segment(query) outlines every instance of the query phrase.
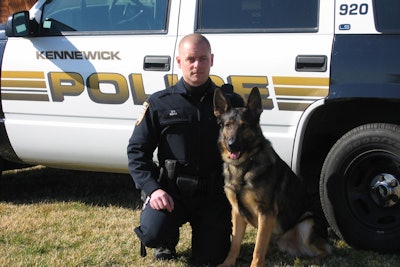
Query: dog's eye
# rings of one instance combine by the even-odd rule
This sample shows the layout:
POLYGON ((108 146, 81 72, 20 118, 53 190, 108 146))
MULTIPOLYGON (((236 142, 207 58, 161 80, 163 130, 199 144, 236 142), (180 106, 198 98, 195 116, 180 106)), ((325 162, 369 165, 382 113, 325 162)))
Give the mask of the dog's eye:
POLYGON ((222 126, 224 126, 224 128, 230 129, 232 124, 230 123, 226 123, 222 126))

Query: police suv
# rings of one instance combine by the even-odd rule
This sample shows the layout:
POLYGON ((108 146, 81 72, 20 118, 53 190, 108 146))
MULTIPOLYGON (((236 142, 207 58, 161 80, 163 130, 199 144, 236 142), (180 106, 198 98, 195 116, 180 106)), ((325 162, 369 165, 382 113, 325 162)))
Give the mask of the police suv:
POLYGON ((1 94, 0 154, 3 159, 60 168, 127 173, 127 143, 146 97, 156 91, 174 84, 182 75, 175 62, 178 42, 184 35, 195 32, 202 33, 210 40, 215 58, 211 79, 217 84, 231 83, 239 94, 246 98, 253 86, 258 86, 262 92, 264 111, 261 117, 261 125, 264 133, 284 160, 307 181, 309 190, 322 206, 325 217, 336 234, 354 247, 384 251, 399 251, 400 244, 400 1, 385 0, 119 0, 38 0, 30 11, 19 12, 10 16, 5 26, 5 34, 0 32, 1 94))

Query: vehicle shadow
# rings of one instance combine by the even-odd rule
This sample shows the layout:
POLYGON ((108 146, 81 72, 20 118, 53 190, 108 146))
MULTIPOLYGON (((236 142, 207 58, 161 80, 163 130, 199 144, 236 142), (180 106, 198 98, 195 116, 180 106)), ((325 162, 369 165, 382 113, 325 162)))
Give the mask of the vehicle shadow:
POLYGON ((0 179, 0 202, 7 202, 17 204, 47 203, 58 202, 73 202, 78 201, 89 205, 104 206, 117 206, 137 209, 141 207, 140 191, 136 189, 133 181, 129 174, 104 173, 56 169, 39 166, 19 170, 5 171, 0 179))

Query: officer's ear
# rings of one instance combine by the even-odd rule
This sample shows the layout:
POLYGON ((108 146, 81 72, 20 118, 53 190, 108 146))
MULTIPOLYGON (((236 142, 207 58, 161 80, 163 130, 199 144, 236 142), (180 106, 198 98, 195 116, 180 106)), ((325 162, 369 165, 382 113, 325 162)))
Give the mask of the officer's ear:
POLYGON ((176 57, 176 61, 179 68, 181 68, 181 59, 179 55, 177 56, 176 57))

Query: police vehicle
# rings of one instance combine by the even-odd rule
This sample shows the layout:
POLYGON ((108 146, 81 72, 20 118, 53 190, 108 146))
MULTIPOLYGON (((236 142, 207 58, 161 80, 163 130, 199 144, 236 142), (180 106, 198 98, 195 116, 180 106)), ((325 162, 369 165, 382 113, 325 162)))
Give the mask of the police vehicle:
POLYGON ((400 2, 391 0, 116 0, 39 0, 29 11, 19 12, 10 16, 0 37, 1 81, 1 139, 0 154, 3 159, 60 168, 128 173, 126 147, 146 96, 173 84, 182 76, 175 62, 178 42, 184 35, 195 32, 202 33, 210 40, 215 58, 211 79, 217 84, 230 83, 245 99, 254 85, 261 89, 264 109, 261 118, 262 129, 282 158, 307 181, 310 193, 316 196, 330 225, 337 235, 354 247, 384 251, 398 251, 400 247, 400 75, 400 2))

